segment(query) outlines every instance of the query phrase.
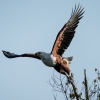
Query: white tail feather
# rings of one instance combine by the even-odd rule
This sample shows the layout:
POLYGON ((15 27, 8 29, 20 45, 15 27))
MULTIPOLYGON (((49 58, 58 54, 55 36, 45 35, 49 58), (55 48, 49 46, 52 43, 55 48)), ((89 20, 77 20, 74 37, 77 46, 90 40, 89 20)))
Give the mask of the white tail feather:
POLYGON ((69 63, 70 65, 73 58, 73 56, 72 56, 70 57, 63 58, 67 63, 69 67, 69 63))

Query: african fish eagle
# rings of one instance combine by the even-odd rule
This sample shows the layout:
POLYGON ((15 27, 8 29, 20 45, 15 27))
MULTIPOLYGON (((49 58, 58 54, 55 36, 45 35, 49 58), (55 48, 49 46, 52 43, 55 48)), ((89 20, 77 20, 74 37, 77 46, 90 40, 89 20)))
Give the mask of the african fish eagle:
POLYGON ((54 43, 53 47, 51 51, 51 53, 39 52, 33 54, 31 53, 27 53, 19 55, 17 54, 11 53, 7 51, 3 51, 2 49, 3 54, 8 58, 24 57, 28 57, 35 58, 40 60, 47 66, 52 67, 57 71, 62 74, 66 75, 66 72, 69 76, 70 72, 69 66, 71 59, 72 61, 72 57, 66 57, 68 58, 62 57, 62 55, 66 49, 67 49, 71 42, 74 36, 76 27, 78 26, 79 21, 83 16, 84 10, 85 9, 81 7, 83 6, 78 5, 77 7, 75 4, 75 9, 73 10, 72 8, 72 13, 70 19, 68 21, 59 32, 54 43))

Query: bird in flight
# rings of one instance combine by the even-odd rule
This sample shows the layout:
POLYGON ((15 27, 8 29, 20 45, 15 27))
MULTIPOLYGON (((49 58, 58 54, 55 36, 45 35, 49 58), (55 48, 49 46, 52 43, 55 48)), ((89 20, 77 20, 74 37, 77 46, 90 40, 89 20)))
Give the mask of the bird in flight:
POLYGON ((73 57, 62 57, 63 54, 70 44, 74 36, 76 27, 78 26, 79 20, 83 17, 84 9, 85 8, 81 8, 83 7, 79 5, 77 6, 75 5, 74 11, 72 8, 72 13, 70 18, 66 24, 65 22, 65 24, 59 32, 57 36, 52 49, 50 53, 41 52, 31 53, 20 54, 20 55, 13 53, 7 52, 9 51, 3 51, 2 49, 3 54, 8 58, 26 57, 36 58, 37 59, 42 61, 45 65, 49 67, 53 67, 56 71, 62 74, 66 75, 66 72, 68 76, 70 73, 69 65, 72 60, 73 57))

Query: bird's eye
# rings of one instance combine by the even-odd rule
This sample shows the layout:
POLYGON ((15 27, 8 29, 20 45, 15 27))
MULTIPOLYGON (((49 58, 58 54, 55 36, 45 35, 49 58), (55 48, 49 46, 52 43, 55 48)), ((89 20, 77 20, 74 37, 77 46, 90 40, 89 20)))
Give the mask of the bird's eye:
POLYGON ((42 53, 38 52, 34 54, 37 56, 41 56, 39 55, 42 53))
POLYGON ((41 53, 42 52, 38 52, 39 56, 41 53))

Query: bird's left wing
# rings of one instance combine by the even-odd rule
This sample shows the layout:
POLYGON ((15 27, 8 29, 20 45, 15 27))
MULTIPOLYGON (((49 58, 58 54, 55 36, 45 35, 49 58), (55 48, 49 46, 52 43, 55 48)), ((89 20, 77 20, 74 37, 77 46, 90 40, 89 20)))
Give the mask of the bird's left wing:
POLYGON ((75 6, 74 12, 72 9, 72 14, 69 20, 63 27, 58 34, 54 43, 51 53, 52 54, 55 56, 59 55, 62 56, 62 55, 66 49, 67 49, 71 42, 74 36, 76 27, 78 26, 79 20, 84 16, 82 16, 84 12, 83 10, 85 9, 81 7, 83 6, 78 5, 77 7, 75 6))
POLYGON ((20 55, 8 52, 9 51, 3 51, 2 49, 3 54, 8 58, 12 58, 21 57, 28 57, 35 58, 41 60, 41 58, 35 55, 36 54, 28 53, 22 54, 20 55))

